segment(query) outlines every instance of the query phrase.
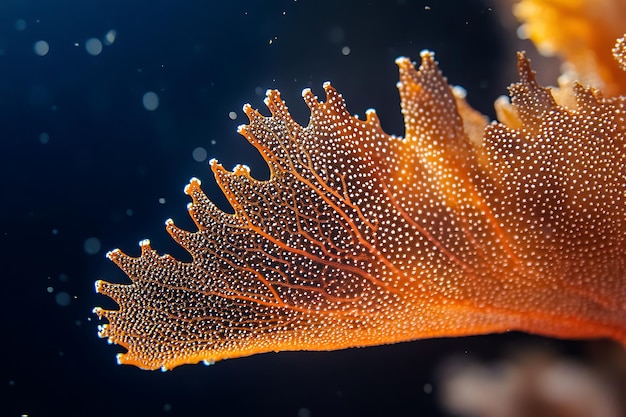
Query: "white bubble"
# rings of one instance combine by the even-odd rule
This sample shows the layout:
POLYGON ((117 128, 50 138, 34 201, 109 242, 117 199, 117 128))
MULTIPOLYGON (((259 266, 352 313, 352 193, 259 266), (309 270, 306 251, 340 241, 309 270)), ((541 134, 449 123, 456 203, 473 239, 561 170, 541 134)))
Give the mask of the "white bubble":
POLYGON ((69 305, 71 301, 71 297, 70 296, 67 292, 61 291, 56 294, 55 299, 56 303, 60 306, 64 307, 69 305))
POLYGON ((106 34, 104 38, 104 42, 106 46, 112 45, 115 41, 117 34, 116 30, 112 29, 106 33, 106 34))
POLYGON ((341 51, 341 53, 345 56, 349 55, 351 51, 349 46, 344 46, 341 51))
POLYGON ((142 99, 144 108, 149 111, 153 111, 157 109, 159 105, 159 99, 158 95, 154 92, 151 91, 144 94, 142 99))
POLYGON ((36 42, 35 43, 33 48, 35 53, 40 56, 44 56, 48 54, 50 47, 49 49, 49 45, 45 40, 41 40, 36 42))
POLYGON ((87 40, 85 44, 85 48, 88 53, 93 56, 97 56, 98 55, 102 52, 103 48, 102 42, 99 39, 95 38, 91 38, 87 40))
POLYGON ((158 200, 160 204, 164 204, 166 203, 166 199, 162 197, 158 199, 158 200))
POLYGON ((52 293, 54 292, 54 288, 50 286, 46 288, 46 291, 51 294, 52 293))
POLYGON ((14 22, 14 26, 15 30, 19 31, 23 31, 26 29, 27 25, 26 21, 23 19, 18 19, 14 22))
POLYGON ((231 120, 236 120, 237 118, 237 113, 233 111, 229 112, 229 115, 228 115, 231 120))
POLYGON ((39 140, 41 144, 46 144, 49 142, 50 138, 48 133, 46 132, 41 132, 39 136, 39 140))
POLYGON ((199 162, 203 162, 207 159, 208 153, 206 149, 202 147, 196 147, 192 152, 192 156, 195 161, 199 162))
POLYGON ((98 238, 94 237, 89 237, 91 238, 86 239, 84 243, 84 249, 87 254, 91 255, 95 254, 99 252, 101 248, 101 244, 98 238))

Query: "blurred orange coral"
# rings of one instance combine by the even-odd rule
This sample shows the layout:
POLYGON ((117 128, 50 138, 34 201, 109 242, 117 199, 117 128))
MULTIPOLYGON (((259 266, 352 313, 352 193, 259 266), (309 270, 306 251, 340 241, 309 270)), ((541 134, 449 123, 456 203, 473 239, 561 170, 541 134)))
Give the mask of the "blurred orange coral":
POLYGON ((616 39, 624 34, 626 18, 626 2, 622 0, 523 0, 514 6, 514 13, 522 22, 520 34, 531 39, 542 54, 549 55, 558 54, 575 73, 574 78, 586 85, 601 89, 606 96, 622 95, 626 93, 626 75, 616 64, 611 51, 616 39))
POLYGON ((459 358, 448 359, 440 368, 438 388, 442 405, 456 416, 489 417, 621 417, 626 412, 623 391, 626 386, 626 353, 620 346, 604 343, 592 343, 589 350, 580 358, 568 357, 551 352, 544 347, 517 349, 515 353, 501 360, 485 363, 459 358))

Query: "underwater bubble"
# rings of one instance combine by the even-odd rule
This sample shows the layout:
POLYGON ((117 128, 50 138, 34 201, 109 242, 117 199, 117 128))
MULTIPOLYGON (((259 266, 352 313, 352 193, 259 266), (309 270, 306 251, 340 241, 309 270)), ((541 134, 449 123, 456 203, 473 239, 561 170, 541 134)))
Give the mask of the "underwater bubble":
POLYGON ((158 95, 154 92, 151 91, 144 94, 142 99, 144 108, 149 111, 153 111, 157 109, 159 105, 159 99, 158 95))
POLYGON ((338 44, 342 43, 345 38, 345 30, 339 26, 335 26, 330 28, 327 35, 330 42, 334 44, 338 44))
POLYGON ((26 29, 27 25, 26 21, 23 19, 18 19, 14 22, 14 26, 15 30, 19 31, 23 31, 26 29))
POLYGON ((193 159, 197 162, 203 162, 207 159, 208 153, 206 149, 202 147, 197 147, 192 151, 192 155, 193 159))
POLYGON ((46 41, 42 40, 35 42, 34 46, 33 47, 35 53, 40 56, 44 56, 47 55, 50 49, 49 45, 46 41))
POLYGON ((95 38, 91 38, 87 40, 85 44, 85 48, 88 53, 93 56, 97 56, 98 55, 102 52, 103 48, 103 44, 102 43, 99 39, 95 38))
POLYGON ((114 43, 116 39, 117 34, 116 30, 112 29, 106 33, 106 34, 104 38, 104 44, 108 46, 114 43))
POLYGON ((71 302, 71 297, 67 292, 61 291, 56 294, 55 299, 56 302, 59 306, 64 307, 68 306, 71 302))
POLYGON ((95 254, 99 252, 101 248, 101 244, 99 239, 95 237, 91 237, 87 239, 86 239, 84 243, 84 249, 87 254, 91 255, 95 254))

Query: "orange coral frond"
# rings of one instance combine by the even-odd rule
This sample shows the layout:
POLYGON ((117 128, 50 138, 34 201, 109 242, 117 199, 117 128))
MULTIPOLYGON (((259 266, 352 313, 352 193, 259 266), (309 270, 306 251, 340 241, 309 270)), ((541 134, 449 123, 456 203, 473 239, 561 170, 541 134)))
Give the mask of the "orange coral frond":
POLYGON ((369 111, 364 121, 350 115, 341 95, 329 84, 324 84, 325 102, 306 89, 302 95, 312 114, 306 128, 293 121, 278 91, 268 91, 266 102, 272 116, 266 117, 245 105, 250 122, 238 131, 260 151, 272 171, 268 181, 255 180, 245 165, 228 172, 214 160, 210 167, 235 213, 225 213, 208 200, 196 178, 184 190, 193 199, 188 211, 199 230, 187 233, 168 221, 167 232, 193 256, 189 263, 158 255, 145 240, 138 259, 115 250, 108 255, 131 279, 131 285, 97 282, 97 291, 114 299, 120 310, 95 309, 109 323, 102 326, 100 335, 128 349, 118 361, 152 369, 285 350, 325 350, 396 342, 421 338, 501 332, 515 329, 559 337, 612 337, 626 344, 626 241, 624 122, 625 98, 606 99, 593 90, 575 87, 576 108, 565 108, 553 99, 550 91, 537 84, 525 56, 519 56, 520 82, 511 87, 512 102, 507 106, 507 118, 515 123, 489 125, 482 136, 478 135, 486 122, 447 84, 430 52, 423 52, 419 71, 406 59, 399 59, 400 77, 399 88, 406 129, 405 138, 385 135, 374 111, 369 111))

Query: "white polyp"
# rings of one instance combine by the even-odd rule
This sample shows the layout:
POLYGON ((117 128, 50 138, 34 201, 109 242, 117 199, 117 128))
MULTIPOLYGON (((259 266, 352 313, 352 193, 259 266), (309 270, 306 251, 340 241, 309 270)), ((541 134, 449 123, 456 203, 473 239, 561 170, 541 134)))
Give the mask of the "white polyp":
POLYGON ((420 51, 420 57, 423 58, 429 57, 434 58, 434 52, 431 51, 427 49, 422 49, 424 50, 420 51))
POLYGON ((169 218, 165 220, 165 225, 168 226, 173 225, 174 223, 172 218, 169 218))
POLYGON ((140 241, 139 244, 140 247, 149 246, 150 244, 150 240, 148 239, 144 239, 140 241))
POLYGON ((464 88, 460 86, 453 86, 452 89, 453 93, 455 96, 455 97, 464 99, 467 95, 467 90, 464 88))
POLYGON ((400 56, 396 58, 395 63, 398 65, 408 60, 408 58, 404 56, 400 56))
POLYGON ((500 95, 495 101, 496 105, 510 105, 510 101, 509 97, 505 95, 500 95))
POLYGON ((238 164, 234 166, 233 171, 236 174, 240 174, 244 173, 245 174, 249 174, 250 172, 250 167, 244 164, 238 164))

